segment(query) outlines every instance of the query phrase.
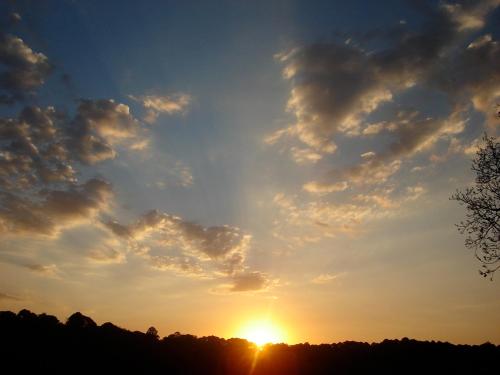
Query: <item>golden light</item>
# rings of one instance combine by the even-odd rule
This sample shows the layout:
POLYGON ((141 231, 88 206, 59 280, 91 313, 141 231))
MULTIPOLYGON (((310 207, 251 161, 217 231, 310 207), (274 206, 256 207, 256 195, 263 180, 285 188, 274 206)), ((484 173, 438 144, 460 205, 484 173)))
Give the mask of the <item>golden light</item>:
POLYGON ((271 320, 255 320, 248 323, 240 330, 238 336, 254 343, 258 346, 261 347, 266 344, 271 343, 276 343, 285 342, 285 336, 283 332, 280 327, 273 323, 271 320))

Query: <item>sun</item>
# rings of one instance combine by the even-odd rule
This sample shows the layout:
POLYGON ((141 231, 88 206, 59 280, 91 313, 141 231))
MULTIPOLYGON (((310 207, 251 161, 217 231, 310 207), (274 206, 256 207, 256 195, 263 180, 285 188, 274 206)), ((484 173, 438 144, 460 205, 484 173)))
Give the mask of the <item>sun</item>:
POLYGON ((285 336, 283 332, 278 325, 274 324, 271 320, 261 319, 263 320, 256 320, 249 322, 244 326, 242 327, 238 336, 254 343, 258 346, 261 347, 269 343, 279 343, 285 341, 285 336))

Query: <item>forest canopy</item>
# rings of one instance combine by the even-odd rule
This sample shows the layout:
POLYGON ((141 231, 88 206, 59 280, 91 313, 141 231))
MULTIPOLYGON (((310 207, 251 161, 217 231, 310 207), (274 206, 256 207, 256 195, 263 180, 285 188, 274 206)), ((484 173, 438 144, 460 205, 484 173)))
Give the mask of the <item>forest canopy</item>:
POLYGON ((0 355, 3 369, 9 369, 11 373, 75 373, 79 374, 100 373, 139 373, 244 375, 344 374, 384 373, 389 374, 441 374, 445 373, 462 374, 490 374, 497 370, 500 347, 487 343, 477 346, 451 344, 446 342, 418 341, 405 338, 398 340, 385 340, 379 343, 347 342, 331 344, 312 345, 305 343, 293 345, 281 344, 270 344, 260 349, 254 344, 239 338, 224 339, 213 336, 202 337, 176 332, 160 339, 155 328, 151 326, 146 333, 126 330, 108 322, 99 326, 90 318, 78 312, 70 316, 64 324, 55 317, 44 313, 38 315, 27 310, 21 310, 18 314, 8 311, 0 312, 0 355))

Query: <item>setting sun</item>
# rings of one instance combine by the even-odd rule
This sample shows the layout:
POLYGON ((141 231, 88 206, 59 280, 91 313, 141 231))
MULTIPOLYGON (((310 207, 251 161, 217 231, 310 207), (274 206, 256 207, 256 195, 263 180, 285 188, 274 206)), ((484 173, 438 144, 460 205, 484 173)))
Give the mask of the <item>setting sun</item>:
POLYGON ((277 343, 285 341, 285 336, 282 330, 276 324, 271 321, 267 320, 256 320, 250 322, 241 329, 238 336, 243 338, 254 343, 259 346, 262 346, 269 343, 277 343))

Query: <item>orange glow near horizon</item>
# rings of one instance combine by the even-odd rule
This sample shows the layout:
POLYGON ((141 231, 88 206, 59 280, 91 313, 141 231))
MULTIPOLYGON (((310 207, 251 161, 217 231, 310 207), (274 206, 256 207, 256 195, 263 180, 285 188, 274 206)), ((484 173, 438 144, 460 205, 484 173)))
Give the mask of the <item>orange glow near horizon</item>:
POLYGON ((286 336, 283 330, 277 324, 270 320, 266 319, 261 319, 259 320, 254 320, 250 321, 241 328, 237 334, 237 336, 245 339, 254 343, 258 346, 261 347, 267 344, 286 342, 286 336))

